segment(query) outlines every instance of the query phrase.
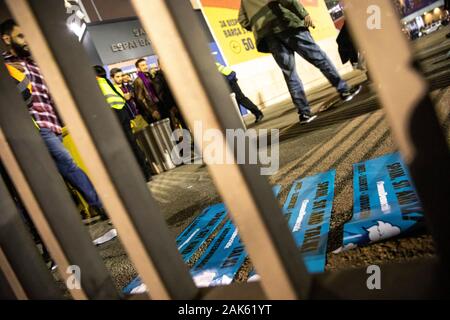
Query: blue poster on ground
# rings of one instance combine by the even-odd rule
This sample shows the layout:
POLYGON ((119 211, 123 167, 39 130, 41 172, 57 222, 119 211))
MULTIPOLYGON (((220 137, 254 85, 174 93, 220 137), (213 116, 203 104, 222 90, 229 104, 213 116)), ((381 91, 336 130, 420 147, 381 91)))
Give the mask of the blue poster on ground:
MULTIPOLYGON (((248 256, 238 234, 238 230, 229 219, 210 245, 207 250, 193 267, 191 273, 195 282, 198 287, 205 287, 221 285, 226 285, 231 283, 247 257, 248 256)), ((282 187, 278 185, 273 187, 274 196, 277 197, 282 187)))
POLYGON ((214 231, 226 216, 226 209, 224 204, 220 203, 209 207, 206 209, 177 237, 176 242, 179 250, 182 255, 184 261, 189 261, 194 253, 196 252, 203 243, 214 231))
MULTIPOLYGON (((334 196, 335 174, 334 170, 295 181, 283 207, 283 212, 288 222, 289 228, 293 234, 296 243, 303 256, 304 262, 306 267, 309 272, 314 273, 324 272, 326 262, 327 242, 334 196)), ((249 275, 248 281, 255 281, 260 279, 255 270, 252 270, 249 275)))
MULTIPOLYGON (((227 211, 223 203, 218 203, 220 204, 213 205, 205 209, 176 239, 176 243, 184 261, 187 263, 195 253, 206 240, 216 229, 227 216, 227 211)), ((126 294, 146 292, 146 287, 141 281, 139 277, 134 278, 122 291, 126 294)))
POLYGON ((226 285, 231 283, 247 256, 244 246, 239 238, 237 229, 229 219, 207 250, 193 267, 191 271, 194 281, 198 287, 206 287, 220 285, 226 285))
POLYGON ((408 170, 399 153, 393 153, 371 160, 353 165, 354 177, 354 203, 353 218, 344 227, 343 250, 372 243, 393 237, 423 225, 423 210, 409 174, 408 170))
MULTIPOLYGON (((223 203, 220 203, 215 205, 208 207, 177 237, 176 242, 179 250, 183 257, 183 261, 189 261, 192 256, 220 224, 226 216, 227 209, 223 203)), ((276 185, 272 188, 275 196, 277 197, 281 189, 281 185, 276 185)))
MULTIPOLYGON (((227 221, 222 229, 194 267, 192 273, 199 286, 205 286, 223 284, 227 284, 231 282, 247 256, 237 234, 237 230, 231 222, 227 221), (217 265, 217 269, 213 277, 211 277, 211 271, 201 274, 201 268, 214 268, 213 265, 217 265), (221 247, 223 241, 225 245, 221 247)), ((227 215, 227 211, 223 202, 206 208, 177 238, 176 242, 179 250, 185 262, 189 262, 192 256, 216 229, 227 215)), ((124 294, 131 294, 145 292, 146 288, 138 276, 123 289, 124 294)), ((274 196, 277 197, 281 189, 280 184, 273 187, 274 196)))
POLYGON ((293 234, 294 239, 302 254, 306 265, 309 272, 316 273, 323 272, 325 268, 327 246, 327 242, 334 196, 335 171, 333 170, 299 180, 294 183, 283 209, 290 229, 293 234))
POLYGON ((281 190, 281 185, 275 185, 272 189, 275 197, 277 198, 281 190))

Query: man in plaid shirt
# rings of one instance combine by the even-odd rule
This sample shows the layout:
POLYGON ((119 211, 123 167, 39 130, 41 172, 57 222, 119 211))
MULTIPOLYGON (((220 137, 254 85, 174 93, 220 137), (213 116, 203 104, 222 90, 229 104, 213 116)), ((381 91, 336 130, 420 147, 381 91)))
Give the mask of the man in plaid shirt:
POLYGON ((71 156, 62 143, 62 125, 56 110, 55 104, 53 100, 39 68, 32 58, 24 36, 19 26, 12 20, 7 20, 0 26, 1 36, 4 44, 8 47, 9 51, 2 54, 6 63, 20 68, 29 79, 32 85, 32 101, 28 107, 30 114, 39 128, 40 133, 63 178, 79 191, 84 197, 90 206, 95 209, 105 218, 104 211, 98 196, 92 184, 86 174, 76 165, 71 156))

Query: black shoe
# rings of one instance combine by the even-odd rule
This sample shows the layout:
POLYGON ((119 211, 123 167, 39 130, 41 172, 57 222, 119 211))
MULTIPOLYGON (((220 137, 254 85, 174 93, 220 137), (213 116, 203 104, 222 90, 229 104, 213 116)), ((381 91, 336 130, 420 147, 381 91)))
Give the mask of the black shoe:
POLYGON ((106 214, 104 210, 105 209, 101 209, 101 211, 100 215, 99 215, 102 221, 106 221, 110 219, 109 218, 106 214))
POLYGON ((263 120, 264 116, 264 114, 262 113, 259 114, 254 116, 256 117, 255 122, 256 123, 257 123, 263 120))
POLYGON ((352 87, 346 91, 340 93, 341 99, 346 102, 350 101, 351 100, 357 95, 361 92, 362 86, 363 85, 357 85, 359 86, 352 87))
POLYGON ((305 113, 306 114, 300 114, 299 117, 300 124, 306 124, 311 122, 317 118, 317 115, 314 115, 310 113, 309 114, 305 113))
POLYGON ((58 266, 52 259, 47 265, 48 269, 52 272, 54 272, 58 267, 58 266))

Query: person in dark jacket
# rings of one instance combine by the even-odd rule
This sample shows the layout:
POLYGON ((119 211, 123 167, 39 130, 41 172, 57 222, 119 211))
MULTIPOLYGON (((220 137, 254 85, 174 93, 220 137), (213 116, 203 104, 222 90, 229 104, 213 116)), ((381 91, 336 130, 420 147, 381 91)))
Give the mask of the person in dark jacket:
MULTIPOLYGON (((182 128, 187 129, 188 127, 177 105, 163 72, 161 68, 155 68, 150 71, 151 79, 157 95, 160 101, 160 109, 163 117, 168 117, 170 120, 171 126, 173 130, 182 128)), ((158 60, 158 66, 160 63, 158 60)))
POLYGON ((135 80, 133 85, 134 87, 134 95, 136 103, 140 113, 149 124, 161 120, 160 100, 158 97, 155 89, 147 62, 144 58, 140 58, 142 59, 137 60, 135 64, 137 71, 138 76, 135 80))
POLYGON ((358 52, 354 46, 352 39, 348 30, 347 25, 345 22, 344 24, 336 40, 336 41, 338 45, 338 50, 343 64, 347 63, 349 61, 353 64, 359 63, 358 62, 358 52))
POLYGON ((309 31, 310 27, 315 27, 311 17, 307 11, 298 0, 280 0, 276 1, 258 0, 242 0, 238 18, 240 24, 248 31, 253 31, 256 41, 258 51, 262 52, 271 53, 282 71, 294 104, 298 110, 300 123, 304 124, 313 121, 317 116, 312 114, 302 83, 297 73, 295 65, 295 52, 319 69, 337 90, 344 101, 349 101, 360 92, 361 86, 354 88, 350 87, 340 76, 335 67, 324 51, 316 44, 309 31))

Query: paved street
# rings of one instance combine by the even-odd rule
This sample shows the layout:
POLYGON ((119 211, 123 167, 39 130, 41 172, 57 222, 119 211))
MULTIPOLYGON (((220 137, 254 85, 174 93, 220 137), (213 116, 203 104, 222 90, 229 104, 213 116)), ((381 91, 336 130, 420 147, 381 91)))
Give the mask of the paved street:
MULTIPOLYGON (((298 125, 298 117, 290 101, 265 109, 265 120, 257 126, 252 125, 253 118, 246 119, 250 128, 280 129, 280 170, 267 180, 271 185, 280 184, 282 187, 279 200, 283 203, 292 184, 296 179, 332 169, 336 170, 335 196, 328 245, 327 270, 338 269, 383 262, 413 259, 434 254, 434 249, 431 239, 424 230, 415 234, 335 255, 331 251, 339 247, 342 240, 342 225, 352 217, 353 196, 352 164, 397 151, 397 147, 391 135, 388 124, 376 96, 374 85, 368 80, 366 74, 359 71, 355 71, 345 76, 351 84, 363 84, 364 88, 360 95, 349 103, 339 103, 328 110, 319 113, 319 118, 311 124, 303 126, 298 125)), ((207 206, 221 201, 205 165, 185 165, 155 177, 149 185, 150 190, 159 204, 174 238, 207 206)), ((450 49, 450 40, 444 38, 444 34, 450 30, 447 28, 414 42, 416 54, 432 87, 432 96, 435 102, 447 136, 449 132, 450 78, 450 58, 445 56, 450 49)), ((99 247, 100 252, 118 287, 124 287, 137 274, 121 246, 118 238, 99 247)), ((315 112, 320 111, 330 101, 336 98, 337 94, 333 88, 326 86, 311 90, 308 94, 315 112)), ((88 226, 93 238, 103 234, 110 226, 104 222, 88 226)), ((246 279, 251 265, 247 260, 236 279, 241 281, 246 279)))

